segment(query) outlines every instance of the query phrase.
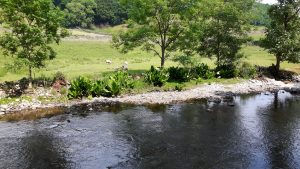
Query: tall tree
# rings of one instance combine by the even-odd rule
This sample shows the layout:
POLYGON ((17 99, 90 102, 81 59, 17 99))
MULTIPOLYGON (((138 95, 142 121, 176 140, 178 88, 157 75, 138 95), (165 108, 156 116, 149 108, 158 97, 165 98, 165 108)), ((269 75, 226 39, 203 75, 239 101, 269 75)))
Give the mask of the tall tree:
POLYGON ((0 38, 0 45, 2 48, 5 55, 9 55, 14 56, 23 63, 28 66, 30 85, 30 89, 32 82, 32 72, 33 68, 40 68, 45 66, 45 60, 54 58, 56 54, 50 44, 54 42, 59 43, 60 39, 67 33, 64 29, 60 29, 60 24, 63 19, 61 13, 58 9, 54 7, 52 0, 2 0, 1 3, 2 7, 1 16, 5 25, 10 29, 4 33, 0 38))
POLYGON ((269 15, 271 19, 271 24, 267 28, 265 37, 262 41, 263 47, 269 51, 269 53, 274 54, 276 58, 276 66, 275 64, 276 75, 279 75, 280 65, 282 61, 287 61, 295 63, 299 63, 300 59, 300 0, 278 0, 277 4, 272 5, 269 11, 269 15))
POLYGON ((242 57, 240 50, 243 44, 247 41, 248 37, 247 33, 250 29, 249 25, 250 17, 249 13, 254 1, 252 0, 213 0, 208 3, 210 3, 208 12, 204 15, 205 21, 201 22, 202 28, 201 33, 199 37, 199 45, 194 49, 200 54, 209 57, 209 58, 216 57, 216 63, 217 67, 224 65, 231 65, 240 58, 242 57))
POLYGON ((114 47, 121 48, 123 52, 126 52, 133 49, 137 47, 141 47, 148 51, 152 51, 156 55, 160 57, 161 61, 160 66, 164 67, 166 59, 170 57, 171 52, 176 51, 178 48, 177 43, 187 26, 187 22, 184 18, 185 13, 191 8, 192 3, 188 3, 188 0, 122 0, 122 4, 129 7, 129 26, 127 31, 122 33, 117 36, 113 37, 114 47))

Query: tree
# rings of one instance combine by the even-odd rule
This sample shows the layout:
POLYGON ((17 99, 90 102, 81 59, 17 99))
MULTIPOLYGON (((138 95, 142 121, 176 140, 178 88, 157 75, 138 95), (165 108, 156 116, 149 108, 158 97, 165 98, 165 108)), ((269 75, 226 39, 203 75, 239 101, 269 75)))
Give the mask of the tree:
POLYGON ((243 56, 240 52, 243 44, 247 41, 248 37, 247 33, 250 29, 249 28, 250 18, 249 11, 251 8, 254 1, 250 0, 216 0, 214 1, 210 1, 210 8, 207 13, 204 14, 205 21, 198 24, 202 25, 202 31, 199 31, 201 35, 197 35, 192 34, 193 38, 198 37, 199 44, 193 48, 200 54, 209 57, 209 58, 216 57, 216 63, 217 67, 224 65, 234 65, 235 62, 243 56))
POLYGON ((120 5, 118 0, 97 0, 95 1, 97 5, 97 6, 95 10, 95 16, 94 18, 95 24, 104 24, 115 25, 123 23, 124 20, 127 19, 127 12, 125 8, 125 7, 120 5))
POLYGON ((140 47, 145 50, 154 52, 154 54, 160 57, 161 61, 161 67, 164 67, 166 59, 170 57, 171 52, 176 51, 178 48, 177 43, 187 26, 187 22, 184 18, 185 12, 187 12, 191 4, 187 3, 187 0, 123 0, 122 4, 129 7, 128 11, 129 15, 129 23, 128 30, 114 37, 113 40, 114 46, 121 49, 121 51, 126 52, 135 48, 140 47))
POLYGON ((55 6, 56 6, 63 10, 65 9, 67 3, 68 3, 72 0, 53 0, 55 6))
POLYGON ((66 20, 65 18, 66 24, 64 24, 68 27, 82 27, 87 28, 91 26, 92 25, 95 13, 94 10, 96 8, 96 4, 94 0, 72 0, 71 2, 67 3, 65 10, 64 9, 65 15, 66 20))
POLYGON ((31 89, 32 81, 32 72, 33 68, 40 68, 45 66, 44 61, 48 59, 52 59, 57 55, 53 49, 50 44, 54 42, 59 43, 61 38, 66 35, 66 31, 64 29, 60 29, 60 22, 62 21, 62 17, 61 13, 58 9, 53 6, 52 0, 8 0, 4 1, 2 0, 1 3, 2 7, 1 16, 3 19, 4 24, 8 26, 9 30, 4 33, 0 38, 0 45, 2 48, 5 55, 15 56, 17 60, 28 66, 30 86, 31 89))
POLYGON ((251 10, 252 17, 251 20, 251 24, 254 25, 261 25, 266 26, 270 24, 270 19, 268 13, 268 9, 269 11, 270 5, 268 4, 263 4, 259 2, 256 2, 253 4, 253 8, 251 10))
POLYGON ((269 10, 269 15, 271 19, 271 22, 266 31, 266 35, 264 39, 262 39, 262 46, 270 52, 268 53, 274 54, 276 58, 275 72, 278 77, 279 73, 280 67, 281 62, 286 61, 294 63, 299 63, 300 59, 300 5, 300 1, 296 0, 278 0, 278 3, 271 6, 269 10))

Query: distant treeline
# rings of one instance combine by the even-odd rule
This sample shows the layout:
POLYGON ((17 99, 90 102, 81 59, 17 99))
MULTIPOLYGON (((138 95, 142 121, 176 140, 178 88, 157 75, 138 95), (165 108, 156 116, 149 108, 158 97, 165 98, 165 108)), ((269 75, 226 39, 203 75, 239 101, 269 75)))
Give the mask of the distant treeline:
MULTIPOLYGON (((121 24, 127 19, 127 8, 119 4, 119 0, 54 0, 54 4, 60 8, 65 14, 65 27, 81 27, 88 28, 94 25, 98 26, 105 25, 112 25, 110 26, 121 24)), ((270 21, 267 12, 270 6, 266 4, 257 3, 254 4, 252 11, 253 17, 251 24, 256 25, 268 25, 270 21)))
POLYGON ((127 13, 125 7, 121 6, 117 0, 54 0, 54 4, 62 10, 65 14, 65 27, 83 27, 87 28, 93 25, 117 25, 123 23, 127 18, 127 13))
POLYGON ((261 25, 265 26, 269 25, 270 21, 269 14, 268 16, 268 11, 270 7, 270 5, 266 4, 264 4, 256 2, 257 3, 254 3, 252 11, 253 18, 251 22, 251 24, 256 25, 261 25))

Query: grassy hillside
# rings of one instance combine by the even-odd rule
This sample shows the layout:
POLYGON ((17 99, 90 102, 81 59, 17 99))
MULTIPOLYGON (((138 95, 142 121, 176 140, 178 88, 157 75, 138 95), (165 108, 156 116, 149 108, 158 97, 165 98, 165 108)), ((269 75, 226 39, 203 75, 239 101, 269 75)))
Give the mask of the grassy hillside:
MULTIPOLYGON (((121 54, 116 49, 112 48, 110 42, 92 41, 84 41, 64 41, 59 46, 55 45, 54 47, 57 53, 58 53, 57 58, 47 63, 47 67, 39 70, 35 70, 34 76, 39 77, 44 76, 51 77, 55 72, 60 71, 66 74, 68 78, 72 79, 81 75, 83 75, 97 78, 103 73, 110 72, 121 66, 126 60, 129 64, 129 70, 136 72, 141 72, 149 69, 151 65, 159 66, 160 62, 159 58, 148 53, 138 50, 133 51, 127 54, 121 54), (106 59, 112 60, 113 64, 105 64, 106 59)), ((261 48, 256 46, 245 46, 242 52, 246 55, 245 61, 249 62, 256 65, 268 66, 276 62, 273 56, 269 54, 261 48)), ((5 57, 0 53, 0 82, 3 81, 17 80, 23 77, 26 77, 27 70, 23 69, 16 73, 6 71, 5 64, 12 63, 12 57, 5 57)), ((300 73, 300 65, 296 64, 282 63, 282 68, 300 73)), ((208 59, 199 57, 199 61, 206 63, 213 67, 213 61, 208 59)), ((254 39, 263 36, 260 32, 261 28, 260 27, 258 32, 253 33, 254 39)), ((179 65, 169 60, 165 66, 179 65)), ((120 28, 110 28, 115 30, 120 28)))

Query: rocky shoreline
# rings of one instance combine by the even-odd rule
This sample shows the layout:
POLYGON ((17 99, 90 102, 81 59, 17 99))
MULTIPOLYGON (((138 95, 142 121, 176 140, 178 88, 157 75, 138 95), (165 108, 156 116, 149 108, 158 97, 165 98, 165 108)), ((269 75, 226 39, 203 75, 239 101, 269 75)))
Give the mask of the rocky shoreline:
POLYGON ((49 108, 62 107, 66 107, 66 108, 82 104, 113 103, 120 103, 140 105, 147 104, 167 104, 183 102, 193 100, 206 99, 209 101, 217 102, 221 102, 222 100, 230 98, 236 95, 245 94, 259 93, 266 92, 272 92, 282 90, 296 94, 300 94, 300 82, 287 82, 277 81, 273 79, 265 78, 264 79, 254 80, 255 79, 245 81, 237 84, 226 85, 213 83, 214 84, 205 84, 189 90, 181 91, 157 92, 152 92, 143 94, 131 95, 125 95, 120 97, 114 98, 106 98, 102 97, 98 98, 77 100, 73 100, 66 103, 58 103, 44 104, 36 100, 30 101, 15 102, 7 104, 0 105, 0 115, 10 114, 27 110, 45 109, 49 108))

